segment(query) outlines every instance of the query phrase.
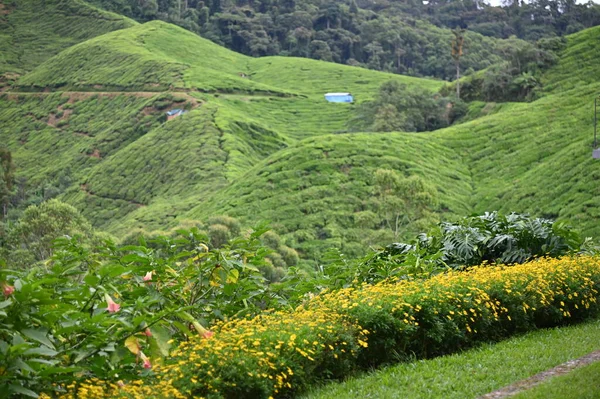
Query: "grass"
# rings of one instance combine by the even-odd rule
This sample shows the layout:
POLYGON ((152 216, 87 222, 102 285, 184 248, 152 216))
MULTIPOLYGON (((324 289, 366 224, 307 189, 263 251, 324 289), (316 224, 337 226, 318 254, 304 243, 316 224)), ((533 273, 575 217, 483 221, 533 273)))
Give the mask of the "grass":
POLYGON ((514 396, 513 399, 590 399, 600 397, 600 383, 598 378, 600 375, 600 362, 596 362, 572 371, 565 375, 557 376, 538 386, 514 396))
POLYGON ((600 328, 600 320, 594 320, 581 325, 537 331, 530 333, 495 344, 489 344, 458 354, 428 360, 406 363, 376 371, 364 376, 358 376, 341 383, 327 385, 302 396, 303 399, 339 398, 354 397, 377 399, 406 397, 415 398, 474 398, 536 374, 571 359, 579 357, 600 348, 597 338, 600 328))
MULTIPOLYGON (((343 79, 345 90, 353 89, 366 97, 383 82, 394 75, 311 60, 274 57, 256 60, 228 50, 179 27, 159 21, 152 22, 109 33, 73 46, 45 62, 30 73, 18 80, 15 87, 21 90, 39 90, 49 87, 77 90, 141 90, 160 91, 170 89, 233 93, 267 93, 282 96, 304 95, 307 87, 318 92, 321 100, 323 93, 335 88, 331 82, 338 82, 341 75, 349 75, 343 79), (282 69, 296 74, 294 79, 279 79, 282 69), (306 78, 310 76, 313 84, 306 86, 306 78)), ((396 77, 401 81, 433 88, 439 87, 441 83, 431 80, 403 77, 396 77)), ((293 76, 290 72, 282 76, 293 76)))

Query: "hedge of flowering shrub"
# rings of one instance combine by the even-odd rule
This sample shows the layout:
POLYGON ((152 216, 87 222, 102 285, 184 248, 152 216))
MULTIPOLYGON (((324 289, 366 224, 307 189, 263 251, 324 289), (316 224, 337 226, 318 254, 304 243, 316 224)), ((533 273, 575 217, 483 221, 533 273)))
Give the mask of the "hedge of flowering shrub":
POLYGON ((252 319, 231 321, 213 326, 214 336, 210 339, 197 338, 181 344, 164 365, 153 369, 153 374, 144 380, 111 382, 95 380, 69 386, 64 398, 137 397, 160 397, 253 398, 288 397, 309 385, 323 380, 338 378, 358 369, 395 361, 407 357, 428 357, 456 351, 480 341, 497 340, 519 331, 570 323, 598 313, 598 300, 600 288, 600 260, 592 257, 572 257, 561 259, 543 259, 517 266, 477 267, 465 272, 451 272, 421 281, 386 282, 324 293, 315 297, 293 311, 266 313, 252 319))

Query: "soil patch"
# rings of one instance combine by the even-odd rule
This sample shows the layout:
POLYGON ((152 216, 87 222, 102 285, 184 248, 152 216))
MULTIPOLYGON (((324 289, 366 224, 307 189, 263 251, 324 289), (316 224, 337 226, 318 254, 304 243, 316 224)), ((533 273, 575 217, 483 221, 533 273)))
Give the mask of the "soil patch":
POLYGON ((73 113, 73 109, 63 109, 61 105, 58 108, 59 112, 62 112, 62 115, 58 118, 54 112, 49 115, 47 124, 51 126, 56 127, 56 126, 60 121, 68 119, 69 116, 73 113))
POLYGON ((90 154, 88 155, 91 157, 95 158, 100 159, 102 158, 100 153, 98 149, 94 149, 94 151, 90 154))
POLYGON ((6 15, 10 14, 11 10, 4 5, 5 4, 0 3, 0 15, 6 15))

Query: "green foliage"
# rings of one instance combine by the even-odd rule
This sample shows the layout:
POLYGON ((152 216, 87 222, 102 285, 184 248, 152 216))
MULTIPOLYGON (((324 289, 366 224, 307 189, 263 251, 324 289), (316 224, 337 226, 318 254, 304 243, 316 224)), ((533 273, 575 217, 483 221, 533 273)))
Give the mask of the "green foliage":
MULTIPOLYGON (((469 103, 468 122, 424 135, 386 134, 330 134, 343 131, 357 106, 374 98, 381 84, 393 78, 410 89, 418 85, 433 92, 439 89, 441 82, 397 76, 305 59, 269 57, 252 59, 230 53, 177 28, 165 30, 174 41, 161 41, 162 25, 121 33, 128 41, 144 31, 146 44, 134 40, 136 49, 155 58, 166 52, 178 64, 203 62, 192 48, 226 61, 210 66, 247 84, 262 84, 297 96, 281 97, 261 92, 169 94, 133 93, 45 93, 0 95, 0 137, 12 154, 17 171, 7 218, 14 221, 26 206, 56 197, 77 207, 95 227, 122 237, 135 228, 149 231, 168 230, 187 220, 204 220, 211 215, 228 214, 247 224, 269 219, 285 245, 295 249, 301 257, 301 266, 317 262, 328 247, 336 246, 349 256, 361 256, 369 246, 393 241, 393 231, 381 228, 372 176, 376 169, 391 169, 404 176, 418 176, 438 191, 438 206, 431 209, 438 220, 453 220, 456 216, 490 210, 526 212, 575 224, 587 235, 597 235, 597 202, 593 166, 589 153, 589 100, 599 90, 592 77, 597 73, 597 28, 572 35, 557 64, 536 78, 544 86, 543 97, 529 104, 469 103), (190 112, 165 124, 154 103, 185 96, 190 112), (323 93, 345 87, 356 95, 359 104, 328 104, 322 98, 323 93), (243 65, 244 79, 232 65, 243 65), (168 46, 173 42, 190 43, 187 47, 168 46), (51 120, 62 111, 60 122, 51 120)), ((413 225, 399 235, 405 240, 418 231, 413 225)), ((202 80, 184 77, 184 81, 202 88, 202 80)), ((212 80, 206 75, 207 88, 219 79, 212 80)))
MULTIPOLYGON (((477 72, 460 81, 462 99, 469 101, 477 100, 492 101, 530 101, 538 95, 542 87, 540 80, 541 73, 547 70, 558 62, 558 53, 563 49, 566 42, 564 38, 547 39, 534 44, 524 42, 511 38, 498 47, 505 61, 496 64, 483 71, 477 72)), ((441 93, 451 93, 456 83, 443 89, 441 93)))
POLYGON ((398 131, 413 132, 430 131, 446 127, 465 115, 465 105, 461 100, 441 97, 438 93, 434 95, 428 91, 421 88, 409 88, 395 81, 389 81, 382 85, 376 98, 372 101, 362 103, 357 110, 357 116, 349 122, 351 130, 358 131, 378 131, 385 132, 398 131))
MULTIPOLYGON (((323 259, 324 267, 316 275, 309 277, 291 274, 286 279, 286 284, 293 286, 305 286, 299 280, 313 280, 308 283, 313 287, 341 288, 366 283, 375 283, 388 279, 403 279, 426 278, 450 269, 462 269, 477 265, 510 264, 523 263, 539 257, 557 257, 589 250, 589 241, 582 239, 576 231, 563 223, 555 223, 547 219, 530 217, 513 213, 506 216, 494 213, 464 218, 455 223, 443 222, 427 234, 422 233, 407 243, 398 242, 391 244, 380 250, 373 251, 362 258, 352 259, 337 251, 332 251, 323 259)), ((423 206, 425 203, 415 203, 413 207, 423 206)), ((427 197, 428 193, 412 194, 427 197)), ((409 201, 415 201, 412 196, 408 196, 409 201)))
POLYGON ((32 0, 22 1, 9 0, 3 1, 0 13, 0 77, 3 73, 10 72, 9 77, 29 71, 52 56, 69 47, 86 40, 105 33, 134 26, 135 22, 125 17, 98 9, 81 0, 32 0))
POLYGON ((268 287, 257 268, 263 265, 265 251, 261 249, 259 237, 264 231, 254 231, 246 239, 236 238, 219 249, 207 247, 207 237, 192 229, 179 231, 178 237, 158 237, 150 243, 141 239, 139 245, 117 246, 108 241, 94 250, 83 244, 76 238, 66 237, 57 240, 53 256, 44 266, 22 271, 0 268, 0 278, 5 298, 0 304, 0 359, 0 389, 5 393, 23 394, 27 390, 34 391, 59 389, 63 383, 72 381, 74 373, 79 376, 94 375, 101 378, 136 378, 149 375, 145 370, 168 359, 171 339, 183 340, 187 336, 200 335, 208 338, 213 334, 202 326, 226 317, 252 315, 266 307, 280 306, 282 302, 268 287))
POLYGON ((2 206, 2 212, 1 214, 3 219, 6 217, 10 198, 13 193, 15 166, 13 161, 11 152, 5 148, 0 148, 0 203, 2 206))
POLYGON ((376 187, 376 194, 379 200, 377 211, 383 216, 382 218, 386 226, 394 232, 394 239, 398 238, 401 229, 405 229, 409 226, 416 227, 430 224, 432 219, 431 210, 438 205, 437 200, 437 193, 435 189, 429 186, 419 176, 412 176, 408 178, 401 178, 394 170, 379 169, 374 172, 374 179, 376 187))
MULTIPOLYGON (((530 217, 513 213, 506 216, 494 212, 465 218, 456 223, 443 222, 428 234, 421 234, 409 244, 403 243, 393 243, 380 253, 367 260, 364 264, 376 270, 382 267, 388 269, 392 267, 396 275, 402 275, 402 269, 407 268, 406 275, 425 275, 449 267, 454 269, 477 265, 499 263, 506 264, 523 263, 538 257, 559 257, 564 255, 577 253, 583 249, 585 242, 575 230, 563 223, 556 223, 547 219, 530 217), (415 273, 414 267, 429 264, 425 273, 415 273), (391 266, 395 264, 397 269, 391 266)), ((361 280, 368 276, 356 276, 361 280)))
POLYGON ((432 213, 460 214, 465 211, 466 196, 469 191, 467 172, 450 151, 433 143, 426 136, 396 134, 372 134, 331 135, 307 140, 276 153, 258 164, 230 186, 217 193, 209 206, 196 206, 189 213, 193 218, 201 219, 220 212, 243 220, 269 220, 275 232, 283 238, 286 245, 297 250, 302 259, 319 260, 328 248, 339 247, 347 256, 362 256, 369 246, 393 241, 395 230, 399 237, 407 237, 418 232, 421 224, 427 224, 436 218, 432 213), (406 203, 395 206, 396 210, 408 206, 393 216, 382 203, 374 176, 378 169, 392 170, 400 177, 393 198, 406 203), (411 191, 428 194, 423 198, 398 195, 403 186, 411 186, 411 191), (459 172, 446 174, 451 170, 442 165, 453 164, 459 172), (395 215, 399 215, 399 224, 396 230, 395 215), (390 227, 385 223, 386 213, 390 219, 390 227))
POLYGON ((255 57, 280 55, 310 58, 417 76, 434 76, 444 79, 452 79, 456 76, 455 65, 450 52, 451 29, 466 28, 464 55, 460 58, 463 69, 482 69, 503 59, 497 48, 502 41, 494 38, 507 38, 513 35, 532 41, 571 33, 600 23, 599 7, 591 3, 578 4, 555 1, 525 3, 513 2, 502 7, 495 7, 481 3, 452 1, 448 2, 407 3, 383 2, 371 3, 362 1, 343 4, 327 0, 289 2, 282 0, 273 0, 268 3, 210 1, 190 0, 183 2, 168 0, 139 2, 132 0, 90 0, 95 4, 109 10, 125 14, 140 21, 161 20, 176 24, 238 52, 255 57))
POLYGON ((588 256, 538 261, 508 268, 482 268, 468 272, 453 272, 425 281, 393 282, 323 293, 293 310, 268 313, 252 319, 238 320, 218 325, 211 341, 194 339, 181 345, 173 358, 162 370, 159 380, 171 383, 150 381, 145 385, 129 384, 122 388, 110 387, 107 383, 90 380, 81 386, 82 390, 97 387, 100 395, 130 397, 176 397, 176 393, 186 392, 207 397, 267 398, 271 396, 284 398, 328 379, 338 379, 351 372, 405 359, 419 359, 455 352, 482 342, 492 341, 534 329, 571 323, 598 314, 598 287, 600 276, 599 261, 588 256))
MULTIPOLYGON (((205 222, 197 221, 186 221, 166 232, 157 231, 149 233, 142 230, 136 230, 131 232, 121 240, 121 245, 134 245, 142 239, 151 243, 161 236, 165 236, 171 239, 175 239, 180 235, 182 230, 193 229, 204 236, 207 242, 211 247, 219 249, 225 247, 232 239, 241 235, 247 235, 251 229, 243 228, 240 221, 228 216, 221 215, 209 217, 205 222)), ((293 249, 282 244, 281 239, 274 231, 265 229, 259 238, 264 251, 265 263, 259 267, 262 274, 271 282, 279 281, 285 276, 287 268, 298 265, 299 259, 298 253, 293 249)))
POLYGON ((53 251, 53 243, 57 238, 65 236, 81 236, 89 245, 98 242, 102 236, 95 233, 89 222, 72 206, 54 199, 42 203, 38 206, 34 205, 27 208, 19 220, 13 224, 6 224, 3 233, 4 241, 0 252, 12 267, 23 268, 28 268, 39 262, 51 258, 53 251))

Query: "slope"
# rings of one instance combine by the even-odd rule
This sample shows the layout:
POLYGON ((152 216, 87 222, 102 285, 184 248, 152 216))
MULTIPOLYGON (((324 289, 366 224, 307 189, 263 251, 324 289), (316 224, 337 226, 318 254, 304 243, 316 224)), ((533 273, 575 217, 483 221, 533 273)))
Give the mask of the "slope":
MULTIPOLYGON (((42 157, 37 173, 21 157, 32 154, 16 141, 11 146, 22 146, 15 153, 21 172, 31 180, 34 187, 46 179, 52 180, 59 170, 74 168, 71 184, 60 188, 61 198, 77 206, 97 226, 122 235, 132 228, 162 229, 177 224, 193 208, 208 203, 214 193, 234 182, 260 161, 300 139, 346 130, 346 122, 352 115, 353 105, 327 104, 322 93, 343 89, 351 90, 361 102, 373 96, 382 82, 391 79, 432 89, 439 88, 441 82, 394 75, 311 60, 273 57, 265 59, 254 59, 234 53, 177 27, 161 22, 152 22, 100 36, 70 48, 50 59, 19 80, 12 90, 80 90, 77 95, 87 94, 85 102, 71 101, 68 118, 49 128, 51 115, 64 115, 60 104, 44 105, 51 96, 44 93, 4 97, 13 112, 0 113, 0 120, 6 122, 5 135, 28 127, 19 125, 28 114, 36 114, 47 135, 37 139, 64 148, 61 158, 64 162, 53 164, 42 157), (165 124, 160 111, 181 105, 161 99, 160 94, 133 90, 159 91, 170 88, 173 97, 188 96, 185 105, 191 112, 165 124), (105 91, 125 90, 121 97, 141 99, 135 108, 120 108, 121 103, 108 104, 116 98, 105 91), (86 122, 105 126, 103 133, 88 132, 80 125, 86 122), (86 142, 84 149, 73 146, 74 140, 86 142), (119 134, 122 122, 129 129, 119 134), (83 105, 89 100, 93 106, 83 105)), ((70 101, 75 92, 65 92, 59 102, 70 101)))
POLYGON ((497 113, 446 129, 424 134, 366 134, 320 137, 305 140, 292 147, 270 157, 228 188, 216 195, 211 206, 198 207, 190 212, 191 217, 202 217, 212 213, 224 212, 250 220, 271 219, 290 244, 311 257, 316 256, 329 246, 337 246, 349 253, 356 253, 358 243, 375 232, 378 226, 365 224, 362 212, 366 210, 377 212, 374 202, 373 171, 378 168, 389 168, 421 176, 436 187, 440 198, 438 210, 447 218, 457 214, 498 210, 505 212, 525 212, 571 222, 588 235, 600 236, 598 224, 600 187, 595 183, 600 173, 596 161, 591 159, 592 120, 591 105, 600 87, 592 78, 600 74, 597 58, 600 28, 593 28, 569 37, 569 44, 558 65, 546 74, 547 94, 533 103, 504 104, 497 113))
POLYGON ((0 0, 0 75, 6 72, 13 74, 21 74, 32 69, 50 57, 75 44, 108 32, 133 26, 137 23, 125 17, 95 8, 81 0, 0 0))
POLYGON ((406 176, 418 175, 435 187, 439 197, 438 210, 454 215, 461 215, 471 211, 467 206, 470 190, 468 170, 461 164, 461 159, 451 150, 431 141, 426 135, 394 133, 390 134, 350 134, 321 136, 305 140, 275 154, 258 164, 230 186, 217 194, 208 205, 203 204, 193 209, 186 217, 203 218, 216 213, 225 213, 250 222, 269 220, 280 234, 284 235, 289 245, 300 250, 304 258, 319 259, 328 248, 335 247, 352 256, 362 254, 366 245, 384 242, 393 238, 392 231, 381 228, 381 218, 376 215, 380 211, 381 201, 375 196, 374 173, 377 169, 392 169, 406 176))
POLYGON ((244 57, 215 45, 183 29, 161 22, 152 22, 123 30, 109 33, 74 46, 47 61, 28 74, 17 81, 16 87, 21 89, 60 87, 67 89, 140 90, 162 91, 168 88, 189 89, 195 88, 204 91, 226 90, 231 91, 252 91, 256 90, 271 91, 268 88, 237 76, 245 70, 244 57))
POLYGON ((593 78, 600 75, 599 51, 600 26, 577 33, 568 37, 568 45, 557 66, 546 73, 545 78, 547 95, 530 104, 517 104, 503 108, 497 114, 433 134, 435 139, 463 154, 473 176, 475 188, 472 204, 475 211, 492 210, 530 212, 535 214, 569 221, 579 227, 584 233, 595 236, 600 235, 600 228, 597 223, 600 212, 600 189, 597 184, 600 164, 591 158, 591 147, 593 136, 593 100, 600 90, 600 83, 593 78))
POLYGON ((353 114, 354 105, 325 103, 322 96, 326 91, 351 91, 361 102, 373 96, 382 82, 390 79, 435 90, 442 82, 392 75, 305 59, 271 57, 255 59, 241 56, 166 23, 154 22, 100 36, 73 47, 45 62, 17 83, 23 87, 51 88, 55 85, 92 90, 111 88, 159 90, 173 86, 174 94, 133 93, 113 97, 88 93, 85 99, 71 101, 74 93, 56 94, 4 95, 0 116, 0 136, 14 150, 21 175, 30 179, 32 188, 51 182, 63 199, 78 206, 97 226, 122 236, 132 228, 161 229, 186 221, 224 212, 250 223, 270 219, 290 246, 300 249, 306 258, 319 258, 327 247, 338 246, 348 254, 358 254, 368 245, 390 241, 390 229, 381 229, 381 211, 373 178, 376 169, 392 169, 404 176, 420 176, 432 187, 438 202, 431 210, 446 219, 474 211, 515 211, 570 220, 588 234, 598 235, 597 165, 590 158, 591 100, 600 87, 591 77, 599 75, 596 59, 600 27, 573 34, 559 64, 545 74, 546 94, 533 103, 503 104, 496 113, 450 128, 426 134, 340 134, 353 114), (165 124, 161 112, 180 104, 191 112, 165 124), (81 60, 76 68, 69 69, 69 60, 81 60), (157 68, 153 70, 138 68, 149 62, 157 68), (71 169, 66 184, 60 173, 71 169), (114 79, 112 67, 119 68, 120 77, 114 79), (61 82, 54 76, 64 69, 61 82), (95 127, 89 133, 85 124, 95 127))

